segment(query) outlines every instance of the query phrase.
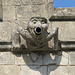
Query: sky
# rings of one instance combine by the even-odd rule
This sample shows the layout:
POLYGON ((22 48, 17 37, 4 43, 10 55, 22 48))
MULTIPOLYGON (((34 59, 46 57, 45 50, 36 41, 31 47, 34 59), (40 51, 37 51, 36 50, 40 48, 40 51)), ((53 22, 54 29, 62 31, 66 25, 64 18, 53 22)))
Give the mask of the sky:
POLYGON ((54 6, 55 8, 64 7, 75 7, 75 0, 54 0, 54 6))

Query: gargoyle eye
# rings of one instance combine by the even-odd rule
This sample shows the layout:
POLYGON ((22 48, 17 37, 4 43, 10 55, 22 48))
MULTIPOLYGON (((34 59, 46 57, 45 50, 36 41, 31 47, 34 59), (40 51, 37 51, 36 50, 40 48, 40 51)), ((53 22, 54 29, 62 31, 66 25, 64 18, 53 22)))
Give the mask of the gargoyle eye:
POLYGON ((42 20, 41 22, 42 24, 46 24, 47 22, 47 20, 42 20))
POLYGON ((43 24, 45 24, 45 21, 43 20, 40 22, 43 24))
POLYGON ((37 21, 35 20, 33 22, 35 25, 37 21))

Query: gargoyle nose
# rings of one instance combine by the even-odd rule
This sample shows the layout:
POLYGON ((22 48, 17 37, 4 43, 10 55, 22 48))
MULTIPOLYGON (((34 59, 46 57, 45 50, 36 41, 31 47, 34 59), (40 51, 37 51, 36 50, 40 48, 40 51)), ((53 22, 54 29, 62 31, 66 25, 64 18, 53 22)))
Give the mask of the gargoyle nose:
POLYGON ((42 32, 42 31, 41 27, 36 27, 34 30, 34 31, 36 35, 40 35, 42 32))

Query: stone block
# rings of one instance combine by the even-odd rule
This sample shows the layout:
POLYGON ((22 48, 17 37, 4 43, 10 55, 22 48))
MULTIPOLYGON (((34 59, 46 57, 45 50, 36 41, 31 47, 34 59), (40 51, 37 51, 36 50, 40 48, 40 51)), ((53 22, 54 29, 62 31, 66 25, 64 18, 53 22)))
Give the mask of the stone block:
POLYGON ((14 4, 14 0, 2 0, 2 5, 13 5, 14 4))
POLYGON ((19 27, 23 27, 23 28, 27 29, 28 21, 20 20, 15 20, 13 24, 12 29, 13 32, 17 32, 17 30, 19 27))
POLYGON ((32 17, 36 16, 48 18, 48 15, 47 6, 43 5, 24 5, 26 6, 22 6, 16 7, 16 10, 17 20, 28 20, 32 17))
POLYGON ((24 4, 28 4, 27 5, 31 4, 31 0, 22 0, 23 5, 24 4))
MULTIPOLYGON (((27 65, 42 65, 42 56, 39 56, 37 60, 35 61, 33 61, 31 57, 30 58, 29 54, 27 54, 17 55, 19 54, 15 55, 15 64, 18 65, 24 65, 22 64, 27 65)), ((34 55, 34 57, 35 57, 35 56, 34 55)))
POLYGON ((64 41, 74 41, 75 39, 75 34, 74 36, 75 32, 75 22, 70 22, 72 21, 66 22, 62 21, 64 22, 53 22, 52 24, 52 28, 57 27, 59 28, 58 32, 59 38, 59 40, 64 41))
POLYGON ((14 5, 22 5, 23 1, 22 3, 22 0, 13 0, 14 2, 13 6, 14 5))
POLYGON ((14 64, 15 63, 14 56, 12 53, 8 52, 0 52, 0 64, 14 64))
POLYGON ((75 75, 75 66, 70 66, 69 69, 69 73, 68 71, 69 74, 67 75, 75 75))
POLYGON ((53 14, 54 16, 60 16, 62 19, 66 19, 69 18, 70 19, 71 16, 73 18, 75 16, 75 8, 57 8, 55 9, 54 14, 53 14), (66 17, 66 18, 63 18, 63 17, 66 17), (73 17, 72 16, 73 16, 73 17))
POLYGON ((75 66, 48 66, 48 75, 75 75, 75 66))
POLYGON ((31 9, 31 5, 28 5, 24 6, 20 6, 16 7, 16 10, 17 20, 29 20, 31 17, 32 10, 31 9))
POLYGON ((0 75, 10 75, 8 74, 13 75, 20 75, 20 67, 19 66, 11 65, 0 65, 0 75))
POLYGON ((48 75, 68 75, 69 73, 69 67, 65 66, 48 66, 48 75))
POLYGON ((31 12, 31 17, 37 16, 41 16, 40 9, 41 5, 31 5, 32 13, 31 12))
POLYGON ((0 41, 10 41, 11 39, 12 26, 12 23, 10 22, 0 22, 0 41))
POLYGON ((42 17, 44 17, 48 19, 48 13, 47 6, 45 5, 31 5, 32 13, 31 12, 31 17, 37 16, 42 17))
POLYGON ((68 65, 69 56, 68 52, 64 52, 64 50, 61 55, 58 55, 56 59, 57 65, 68 65))
POLYGON ((45 5, 41 5, 40 7, 40 11, 41 17, 44 17, 48 19, 48 7, 45 5))
POLYGON ((50 20, 55 21, 66 21, 64 20, 69 21, 74 21, 75 17, 75 8, 56 8, 52 16, 51 16, 50 20))
POLYGON ((36 0, 38 1, 34 0, 31 0, 31 3, 34 4, 43 4, 45 0, 36 0))
MULTIPOLYGON (((27 5, 38 5, 47 4, 47 0, 36 0, 38 1, 34 0, 9 0, 11 1, 7 0, 2 0, 3 5, 24 5, 22 4, 27 5)), ((51 0, 50 2, 52 2, 51 0)))
POLYGON ((47 75, 47 67, 45 66, 21 66, 21 75, 47 75))
POLYGON ((15 20, 15 6, 3 6, 3 20, 11 21, 15 20))
POLYGON ((20 5, 22 4, 22 1, 20 0, 2 0, 2 5, 4 6, 8 5, 9 6, 20 5))
POLYGON ((55 55, 49 54, 45 54, 47 55, 43 56, 43 65, 45 65, 56 64, 55 55))
POLYGON ((69 55, 69 65, 75 65, 75 52, 70 52, 69 55))
POLYGON ((54 65, 52 64, 61 65, 68 65, 68 53, 64 52, 63 51, 61 55, 61 51, 59 54, 54 54, 56 55, 51 54, 47 54, 44 56, 43 57, 43 65, 52 65, 50 64, 54 65))
POLYGON ((3 21, 3 8, 1 4, 0 7, 0 21, 3 21))
POLYGON ((48 3, 48 19, 53 15, 54 11, 54 7, 53 3, 48 3))
POLYGON ((22 0, 23 4, 28 4, 31 5, 29 4, 35 5, 39 5, 47 3, 47 0, 22 0))

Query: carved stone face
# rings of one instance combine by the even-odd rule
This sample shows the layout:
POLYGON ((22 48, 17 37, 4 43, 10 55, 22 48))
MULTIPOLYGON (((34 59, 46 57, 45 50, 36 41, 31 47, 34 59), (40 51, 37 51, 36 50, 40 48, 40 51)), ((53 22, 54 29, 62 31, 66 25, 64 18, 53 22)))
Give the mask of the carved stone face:
POLYGON ((48 27, 48 23, 46 18, 40 17, 32 17, 29 22, 28 27, 27 27, 31 34, 34 35, 40 35, 45 33, 46 32, 47 32, 48 27))

